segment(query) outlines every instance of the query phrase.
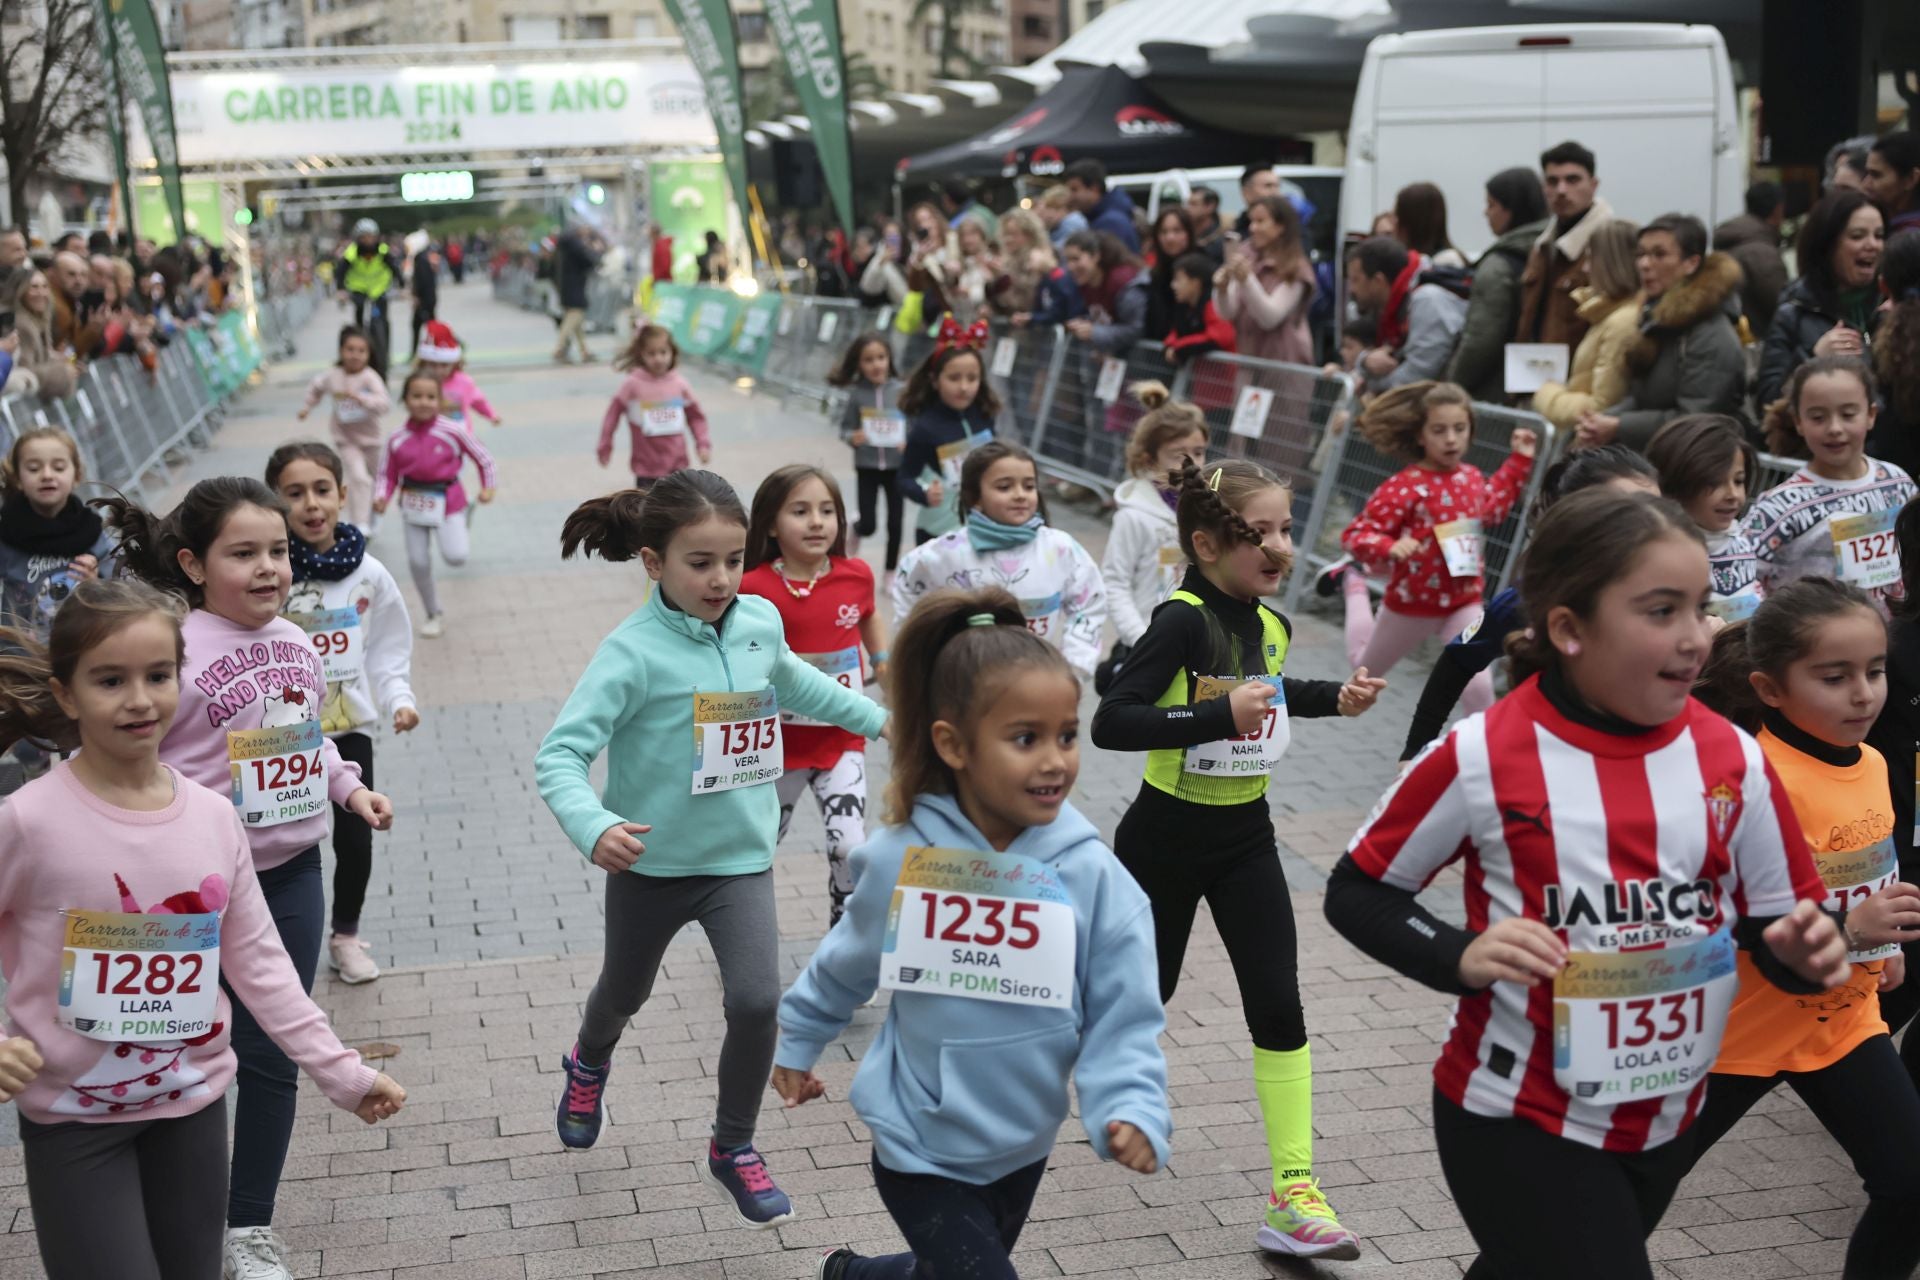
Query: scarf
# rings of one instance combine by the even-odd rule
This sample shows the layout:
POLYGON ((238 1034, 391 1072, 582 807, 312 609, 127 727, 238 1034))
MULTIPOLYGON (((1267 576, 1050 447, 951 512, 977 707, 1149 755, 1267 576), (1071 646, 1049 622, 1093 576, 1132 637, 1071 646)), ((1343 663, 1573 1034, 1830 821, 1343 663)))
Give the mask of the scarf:
POLYGON ((335 528, 335 544, 323 553, 296 536, 289 536, 289 555, 295 583, 316 580, 333 582, 343 580, 358 570, 366 554, 366 537, 362 530, 342 521, 335 528))
POLYGON ((1046 522, 1037 514, 1021 525, 1009 525, 993 520, 976 509, 969 512, 966 527, 969 542, 975 552, 982 554, 1016 548, 1032 542, 1046 522))
POLYGON ((40 515, 24 495, 17 495, 0 507, 0 541, 27 556, 60 556, 70 558, 91 551, 101 537, 103 522, 99 514, 71 495, 62 510, 52 518, 40 515))
POLYGON ((1407 264, 1392 283, 1389 296, 1379 315, 1376 342, 1379 348, 1396 353, 1405 343, 1409 335, 1406 308, 1407 297, 1416 286, 1417 278, 1426 265, 1425 257, 1417 253, 1410 253, 1407 264))

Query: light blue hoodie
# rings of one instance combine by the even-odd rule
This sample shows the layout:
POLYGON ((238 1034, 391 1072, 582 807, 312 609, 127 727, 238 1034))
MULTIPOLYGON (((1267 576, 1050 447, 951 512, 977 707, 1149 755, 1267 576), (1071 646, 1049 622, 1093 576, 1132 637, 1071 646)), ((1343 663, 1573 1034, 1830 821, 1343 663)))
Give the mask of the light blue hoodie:
MULTIPOLYGON (((1086 819, 1068 803, 1053 823, 1026 829, 1004 851, 1049 863, 1073 903, 1076 931, 1076 989, 1071 1010, 1022 1005, 917 991, 895 990, 885 1023, 860 1064, 849 1099, 872 1133, 877 1158, 890 1170, 985 1185, 1048 1155, 1069 1112, 1068 1076, 1078 1090, 1082 1119, 1096 1154, 1109 1159, 1107 1125, 1114 1120, 1132 1124, 1148 1137, 1164 1166, 1171 1132, 1166 1066, 1157 1038, 1163 1026, 1150 902, 1086 819)), ((842 920, 829 932, 779 1007, 781 1035, 776 1065, 807 1071, 877 988, 895 885, 908 846, 989 850, 990 846, 951 796, 921 796, 906 827, 887 828, 852 854, 855 889, 842 920)))

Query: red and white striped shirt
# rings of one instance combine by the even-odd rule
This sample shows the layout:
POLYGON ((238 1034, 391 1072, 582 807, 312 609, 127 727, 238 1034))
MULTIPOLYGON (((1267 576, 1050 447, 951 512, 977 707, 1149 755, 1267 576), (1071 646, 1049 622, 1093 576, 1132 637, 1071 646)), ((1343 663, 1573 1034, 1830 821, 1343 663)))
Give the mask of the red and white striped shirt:
MULTIPOLYGON (((1360 871, 1408 892, 1417 892, 1454 859, 1464 858, 1466 925, 1476 933, 1514 915, 1544 921, 1574 951, 1619 952, 1694 945, 1748 915, 1778 916, 1823 890, 1792 808, 1754 739, 1696 701, 1667 725, 1640 735, 1614 735, 1573 722, 1554 708, 1534 678, 1424 754, 1386 796, 1348 850, 1360 871)), ((1453 1102, 1476 1115, 1524 1118, 1553 1134, 1610 1151, 1635 1152, 1670 1141, 1693 1121, 1706 1084, 1641 1101, 1606 1104, 1571 1096, 1555 1081, 1554 986, 1499 983, 1458 1000, 1435 1072, 1436 1087, 1453 1102)))

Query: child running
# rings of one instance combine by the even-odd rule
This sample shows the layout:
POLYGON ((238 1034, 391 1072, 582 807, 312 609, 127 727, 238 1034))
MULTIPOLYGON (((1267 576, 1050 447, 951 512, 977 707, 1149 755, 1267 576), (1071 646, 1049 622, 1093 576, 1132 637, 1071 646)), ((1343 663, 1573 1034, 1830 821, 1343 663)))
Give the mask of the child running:
MULTIPOLYGON (((1888 774, 1893 837, 1903 882, 1920 883, 1920 857, 1916 857, 1916 775, 1920 773, 1920 498, 1902 507, 1895 525, 1905 587, 1902 600, 1893 607, 1888 649, 1886 706, 1869 731, 1867 742, 1882 755, 1888 774)), ((1920 931, 1903 940, 1906 974, 1914 979, 1880 995, 1881 1015, 1896 1037, 1920 1011, 1920 931)), ((1920 1036, 1908 1035, 1901 1045, 1902 1058, 1916 1088, 1920 1090, 1920 1036)))
MULTIPOLYGON (((1351 559, 1372 570, 1391 564, 1391 575, 1376 619, 1363 572, 1343 572, 1343 561, 1322 575, 1324 581, 1338 571, 1345 598, 1345 632, 1349 661, 1382 676, 1430 635, 1446 640, 1458 635, 1481 609, 1485 532, 1505 520, 1525 489, 1538 439, 1529 428, 1515 428, 1510 439, 1511 454, 1490 479, 1464 460, 1474 432, 1470 395, 1454 383, 1419 382, 1396 388, 1373 399, 1362 415, 1359 426, 1367 441, 1383 454, 1409 459, 1411 463, 1381 485, 1340 537, 1351 559)), ((1460 701, 1469 712, 1483 709, 1493 701, 1490 680, 1482 674, 1472 682, 1460 701)))
POLYGON ((415 371, 428 373, 440 379, 444 396, 449 406, 447 416, 459 425, 471 427, 471 417, 484 417, 496 428, 502 425, 501 417, 465 369, 463 346, 444 322, 433 320, 425 326, 423 339, 416 351, 415 371))
POLYGON ((1721 414, 1692 414, 1673 419, 1658 431, 1647 446, 1647 457, 1659 474, 1662 494, 1681 505, 1705 537, 1718 612, 1736 617, 1748 615, 1759 602, 1758 564, 1753 547, 1738 524, 1758 473, 1758 459, 1738 420, 1721 414))
POLYGON ((1901 568, 1891 528, 1899 508, 1916 495, 1916 486, 1904 469, 1866 456, 1865 443, 1877 412, 1873 380, 1865 363, 1857 358, 1831 355, 1812 358, 1796 368, 1783 398, 1767 414, 1768 448, 1775 453, 1805 453, 1810 460, 1782 484, 1756 497, 1742 527, 1758 561, 1757 580, 1764 594, 1802 576, 1836 576, 1864 589, 1884 611, 1902 596, 1901 568))
MULTIPOLYGON (((288 504, 289 551, 294 583, 285 608, 286 617, 305 632, 321 663, 326 690, 320 709, 321 726, 343 758, 359 767, 362 783, 373 785, 373 736, 386 721, 396 733, 410 732, 420 723, 410 682, 412 627, 399 586, 380 561, 368 553, 365 533, 340 518, 348 493, 339 455, 322 443, 308 442, 281 446, 268 459, 264 481, 288 504)), ((372 868, 372 828, 355 813, 335 805, 332 844, 336 859, 328 953, 330 967, 349 985, 372 981, 380 972, 357 933, 372 868)))
POLYGON ((615 432, 624 415, 632 432, 630 466, 635 488, 645 492, 661 477, 690 466, 686 444, 687 430, 693 430, 699 462, 704 465, 711 460, 711 438, 707 419, 684 376, 677 372, 678 350, 672 334, 662 326, 649 324, 640 326, 627 350, 614 360, 614 369, 628 373, 604 414, 595 457, 603 468, 611 462, 615 432))
POLYGON ((1734 945, 1746 947, 1769 982, 1811 995, 1846 977, 1845 940, 1819 907, 1820 883, 1798 826, 1757 743, 1688 695, 1708 656, 1710 576, 1701 534, 1675 503, 1595 489, 1559 500, 1531 536, 1521 569, 1530 631, 1514 647, 1518 688, 1486 713, 1463 720, 1394 784, 1330 877, 1324 909, 1331 924, 1366 954, 1407 976, 1460 997, 1435 1069, 1434 1126, 1442 1172, 1481 1256, 1468 1273, 1476 1279, 1650 1280, 1646 1243, 1692 1159, 1688 1127, 1698 1110, 1736 984, 1734 945), (1453 861, 1464 860, 1465 929, 1438 919, 1414 897, 1453 861), (1656 1037, 1674 1070, 1646 1071, 1647 1054, 1614 1046, 1641 1050, 1656 1037))
POLYGON ((996 585, 1016 595, 1034 633, 1060 649, 1076 672, 1089 678, 1097 662, 1106 615, 1106 591, 1097 565, 1073 537, 1048 525, 1036 460, 1025 448, 1008 442, 990 441, 968 452, 962 467, 957 499, 966 524, 916 548, 903 559, 891 586, 894 617, 904 619, 918 600, 931 590, 948 587, 973 589, 996 585))
POLYGON ((1139 1173, 1151 1173, 1167 1160, 1170 1131, 1165 1062, 1157 1040, 1165 1019, 1153 992, 1152 927, 1148 899, 1115 861, 1093 825, 1067 801, 1079 773, 1079 682, 1058 651, 1030 635, 1019 603, 1000 589, 937 592, 922 601, 903 627, 889 688, 895 736, 886 828, 857 852, 856 888, 842 926, 830 932, 779 1007, 781 1037, 772 1083, 791 1108, 826 1093, 812 1068, 864 1000, 882 986, 894 992, 883 1026, 866 1052, 847 1098, 872 1134, 875 1188, 912 1252, 876 1259, 835 1248, 819 1265, 823 1280, 1015 1280, 1011 1256, 1069 1107, 1070 1078, 1093 1152, 1139 1173), (966 968, 948 970, 955 938, 966 939, 966 968))
POLYGON ((964 518, 958 503, 961 472, 967 453, 993 439, 993 425, 1000 410, 999 400, 986 381, 982 352, 989 333, 984 319, 964 329, 947 316, 942 320, 933 351, 911 375, 899 403, 911 422, 897 477, 899 492, 922 507, 916 518, 916 543, 924 543, 959 527, 964 518))
POLYGON ((337 363, 312 379, 297 418, 304 422, 323 397, 331 397, 330 426, 332 439, 342 459, 349 488, 349 520, 356 528, 369 528, 383 441, 379 421, 393 405, 384 377, 370 366, 371 344, 366 332, 350 324, 339 331, 337 363))
POLYGON ((433 573, 433 548, 437 536, 441 558, 452 568, 465 564, 470 552, 466 491, 459 480, 464 459, 472 458, 480 474, 479 503, 491 503, 496 491, 496 471, 491 455, 471 433, 446 418, 442 385, 434 375, 418 370, 406 376, 401 395, 409 420, 386 443, 373 511, 382 515, 398 489, 411 576, 426 614, 418 634, 429 639, 444 635, 443 614, 433 573))
POLYGON ((1849 978, 1816 1001, 1789 994, 1766 981, 1746 954, 1739 957, 1739 984, 1694 1134, 1697 1159, 1779 1083, 1788 1083, 1850 1156, 1868 1194, 1868 1206, 1853 1231, 1843 1274, 1854 1280, 1910 1277, 1920 1265, 1920 1102, 1880 1013, 1878 993, 1901 987, 1906 962, 1898 944, 1920 927, 1920 887, 1901 881, 1891 830, 1887 770, 1881 755, 1862 741, 1886 699, 1887 628, 1877 609, 1859 589, 1831 579, 1808 577, 1787 584, 1768 597, 1745 624, 1730 626, 1718 636, 1701 700, 1757 730, 1760 746, 1792 805, 1849 948, 1849 978))
POLYGON ((712 1137, 698 1167, 703 1180, 723 1191, 742 1225, 758 1229, 788 1221, 794 1210, 752 1145, 758 1113, 772 1065, 781 977, 771 865, 779 818, 775 780, 782 776, 782 709, 870 737, 882 731, 885 710, 796 656, 784 641, 780 613, 764 598, 738 596, 747 536, 747 517, 730 485, 712 472, 681 470, 660 478, 648 492, 629 490, 581 504, 562 528, 563 557, 582 549, 612 562, 639 558, 658 589, 603 641, 536 754, 536 778, 543 798, 576 848, 607 873, 605 964, 589 997, 576 1042, 561 1062, 568 1080, 555 1117, 560 1140, 570 1148, 592 1147, 605 1120, 604 1089, 619 1036, 646 1000, 670 941, 687 923, 700 922, 722 975, 727 1026, 715 1069, 719 1097, 712 1137), (663 767, 663 744, 697 743, 691 774, 663 767), (595 795, 588 772, 603 751, 608 759, 605 796, 595 795))
POLYGON ((892 573, 898 563, 904 525, 903 497, 898 485, 898 471, 906 439, 906 417, 898 406, 906 385, 898 377, 887 337, 872 330, 858 334, 828 377, 828 384, 848 391, 839 435, 853 447, 859 515, 848 554, 857 554, 859 541, 876 533, 879 516, 876 503, 883 496, 887 507, 885 570, 892 573))
POLYGON ((1209 438, 1207 421, 1197 405, 1173 401, 1165 385, 1148 380, 1132 387, 1133 395, 1147 412, 1134 427, 1126 455, 1128 477, 1116 488, 1114 521, 1100 562, 1107 603, 1118 638, 1108 660, 1096 675, 1096 691, 1104 694, 1115 671, 1146 632, 1151 614, 1178 586, 1186 564, 1175 516, 1178 476, 1186 463, 1203 463, 1209 438))
POLYGON ((53 625, 49 649, 28 633, 8 629, 0 665, 0 741, 32 736, 80 752, 10 796, 0 816, 0 954, 6 982, 6 1040, 0 1044, 0 1101, 17 1101, 27 1185, 41 1257, 49 1275, 77 1280, 220 1276, 228 1193, 225 1091, 236 1077, 236 1058, 225 1034, 241 1012, 228 989, 256 1013, 266 1034, 316 1080, 328 1100, 371 1124, 399 1112, 405 1091, 340 1043, 291 962, 258 881, 246 834, 231 802, 160 761, 160 747, 180 708, 183 640, 175 600, 138 582, 80 583, 53 625), (121 1016, 125 983, 164 1001, 180 1035, 155 1039, 121 1016), (118 939, 140 929, 164 931, 166 949, 129 948, 118 939))
MULTIPOLYGON (((836 482, 820 468, 798 463, 780 468, 763 481, 753 500, 740 593, 768 599, 780 614, 787 643, 800 659, 853 690, 863 687, 869 667, 873 681, 883 680, 888 656, 884 624, 876 611, 874 572, 866 562, 849 556, 841 493, 836 482)), ((867 794, 863 737, 786 710, 781 712, 785 770, 775 785, 780 807, 776 840, 784 839, 801 793, 811 788, 826 826, 830 926, 840 921, 852 884, 849 856, 864 841, 867 794)))
POLYGON ((1301 1003, 1293 912, 1266 797, 1272 771, 1290 742, 1289 716, 1359 715, 1371 707, 1386 683, 1359 669, 1346 684, 1282 676, 1292 634, 1287 620, 1258 602, 1278 592, 1292 561, 1290 492, 1275 475, 1248 461, 1182 468, 1177 517, 1182 550, 1192 567, 1168 603, 1162 605, 1102 702, 1093 725, 1094 742, 1103 749, 1149 752, 1143 785, 1115 832, 1115 853, 1152 900, 1161 1001, 1174 996, 1197 906, 1205 899, 1233 965, 1253 1046, 1253 1076, 1271 1159, 1272 1184, 1257 1242, 1262 1249, 1299 1257, 1358 1258, 1358 1238, 1339 1224, 1313 1176, 1310 1053, 1301 1003))
MULTIPOLYGON (((256 479, 220 477, 199 481, 169 516, 159 518, 119 498, 105 504, 122 535, 120 553, 128 573, 187 599, 193 606, 182 627, 186 656, 180 677, 180 713, 159 744, 160 757, 186 779, 230 797, 246 832, 260 889, 303 988, 310 990, 320 954, 324 897, 319 841, 328 836, 329 800, 381 831, 390 827, 394 811, 386 796, 371 791, 322 731, 319 712, 326 685, 322 664, 300 629, 279 614, 292 587, 286 503, 256 479)), ((269 1227, 296 1114, 297 1071, 243 1000, 236 1000, 231 1041, 239 1063, 226 1249, 228 1268, 240 1276, 279 1279, 286 1266, 284 1249, 269 1227)))

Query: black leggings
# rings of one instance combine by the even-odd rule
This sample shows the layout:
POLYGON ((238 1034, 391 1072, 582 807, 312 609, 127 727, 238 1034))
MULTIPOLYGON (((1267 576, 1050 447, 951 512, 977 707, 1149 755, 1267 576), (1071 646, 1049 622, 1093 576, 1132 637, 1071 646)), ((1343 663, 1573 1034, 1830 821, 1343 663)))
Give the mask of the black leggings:
MULTIPOLYGON (((1880 994, 1881 1014, 1893 1035, 1898 1036, 1920 1011, 1920 938, 1903 943, 1908 978, 1895 991, 1880 994)), ((1916 1090, 1920 1090, 1920 1032, 1907 1034, 1900 1048, 1901 1056, 1916 1090)), ((1913 880, 1912 876, 1903 872, 1903 879, 1913 880)))
POLYGON ((849 1280, 1019 1280, 1009 1257, 1021 1232, 1048 1161, 1044 1158, 982 1186, 938 1176, 894 1172, 874 1158, 872 1164, 877 1193, 913 1252, 854 1260, 843 1274, 849 1280))
POLYGON ((885 567, 890 571, 897 567, 904 526, 904 499, 897 486, 897 469, 856 468, 859 517, 854 530, 862 539, 875 534, 878 523, 877 497, 884 496, 887 510, 887 548, 885 567))
POLYGON ((1440 1163, 1457 1208, 1482 1253, 1466 1274, 1468 1280, 1652 1280, 1645 1240, 1661 1219, 1689 1165, 1692 1147, 1686 1136, 1640 1153, 1612 1153, 1551 1134, 1524 1119, 1484 1117, 1467 1112, 1436 1091, 1433 1096, 1434 1126, 1440 1163))
POLYGON ((1298 987, 1297 940, 1293 912, 1266 798, 1229 806, 1204 806, 1183 801, 1145 783, 1119 824, 1114 841, 1115 854, 1152 901, 1162 1003, 1175 993, 1197 907, 1204 898, 1231 959, 1254 1046, 1271 1052, 1293 1052, 1308 1043, 1298 987))
MULTIPOLYGON (((333 807, 333 827, 332 846, 337 860, 333 881, 332 932, 349 935, 357 933, 371 874, 373 839, 373 828, 363 819, 337 803, 333 807)), ((335 744, 342 758, 359 766, 362 786, 374 787, 373 744, 370 735, 354 732, 337 736, 335 744)))
POLYGON ((1711 1074, 1705 1104, 1693 1128, 1696 1160, 1782 1080, 1789 1084, 1851 1158, 1870 1200, 1851 1237, 1844 1273, 1846 1280, 1908 1280, 1920 1263, 1920 1134, 1920 1100, 1889 1036, 1875 1034, 1840 1060, 1813 1072, 1786 1072, 1770 1077, 1711 1074))

